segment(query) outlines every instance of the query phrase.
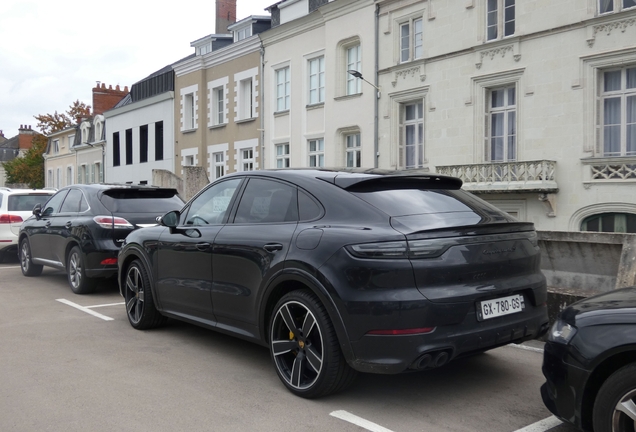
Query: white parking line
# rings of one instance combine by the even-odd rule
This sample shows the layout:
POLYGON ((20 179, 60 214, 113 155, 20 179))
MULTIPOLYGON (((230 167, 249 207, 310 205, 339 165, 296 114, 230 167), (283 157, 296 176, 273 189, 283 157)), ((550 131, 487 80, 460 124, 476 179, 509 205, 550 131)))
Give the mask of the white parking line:
POLYGON ((20 266, 1 266, 0 269, 10 269, 21 268, 20 266))
POLYGON ((110 321, 114 320, 113 318, 103 315, 93 311, 86 307, 76 304, 65 299, 56 299, 56 302, 57 301, 75 308, 89 314, 104 320, 106 321, 110 321))
POLYGON ((330 415, 358 426, 372 432, 393 432, 388 429, 369 421, 348 412, 343 410, 339 410, 330 413, 330 415))
POLYGON ((544 349, 540 348, 533 347, 519 344, 510 344, 507 346, 524 350, 529 351, 540 353, 544 353, 544 349))
POLYGON ((90 306, 86 306, 86 308, 90 308, 89 309, 102 307, 115 306, 124 305, 125 303, 126 302, 122 302, 118 303, 105 304, 90 306))
POLYGON ((554 416, 550 416, 552 417, 547 418, 525 427, 514 432, 545 432, 547 431, 564 423, 560 420, 554 416))

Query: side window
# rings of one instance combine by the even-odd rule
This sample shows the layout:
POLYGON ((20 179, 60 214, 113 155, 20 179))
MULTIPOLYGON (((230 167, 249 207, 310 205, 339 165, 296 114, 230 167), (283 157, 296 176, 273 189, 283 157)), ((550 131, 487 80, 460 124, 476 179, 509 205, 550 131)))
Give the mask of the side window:
POLYGON ((76 213, 79 211, 80 205, 82 198, 82 192, 77 189, 71 189, 68 194, 61 207, 60 213, 76 213))
POLYGON ((322 209, 319 204, 306 193, 306 192, 299 190, 298 197, 299 217, 301 221, 308 221, 316 219, 322 216, 322 209))
POLYGON ((218 224, 222 223, 232 198, 241 182, 241 179, 233 179, 216 184, 205 191, 194 200, 189 207, 185 221, 185 225, 195 225, 218 224))
POLYGON ((271 223, 294 222, 298 220, 297 191, 295 187, 280 182, 269 180, 252 178, 249 182, 241 199, 234 222, 237 223, 271 223))
POLYGON ((80 204, 79 211, 81 213, 86 212, 90 208, 83 193, 80 200, 80 204))
POLYGON ((60 207, 69 190, 64 190, 57 193, 43 206, 42 215, 44 217, 50 216, 59 212, 60 207))

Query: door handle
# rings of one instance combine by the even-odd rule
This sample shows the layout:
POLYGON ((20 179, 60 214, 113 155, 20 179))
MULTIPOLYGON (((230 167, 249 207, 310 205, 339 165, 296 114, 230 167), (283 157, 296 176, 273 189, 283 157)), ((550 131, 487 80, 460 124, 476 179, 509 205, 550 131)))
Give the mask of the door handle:
POLYGON ((51 223, 50 221, 47 221, 45 225, 47 228, 50 227, 51 223))
POLYGON ((210 247, 210 243, 206 243, 208 242, 204 243, 198 243, 196 244, 196 248, 201 251, 203 251, 209 248, 210 247))
POLYGON ((71 228, 72 226, 72 221, 68 221, 65 225, 66 228, 71 228))
POLYGON ((283 249, 283 245, 279 243, 270 243, 263 246, 263 249, 269 252, 275 252, 283 249))

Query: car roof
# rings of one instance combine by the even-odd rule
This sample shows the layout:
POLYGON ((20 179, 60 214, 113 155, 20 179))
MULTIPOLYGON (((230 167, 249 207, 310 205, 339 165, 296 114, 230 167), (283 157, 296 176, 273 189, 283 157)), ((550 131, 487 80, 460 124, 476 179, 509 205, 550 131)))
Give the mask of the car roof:
POLYGON ((141 190, 145 189, 149 190, 164 189, 169 189, 173 190, 175 188, 167 188, 158 186, 138 184, 114 183, 95 183, 93 184, 75 184, 66 186, 60 189, 61 190, 72 188, 77 188, 87 190, 91 190, 100 191, 114 189, 130 189, 141 190))
POLYGON ((26 194, 30 193, 41 194, 47 194, 52 195, 56 192, 55 190, 45 189, 14 189, 10 188, 0 187, 0 193, 4 193, 8 195, 15 194, 26 194))

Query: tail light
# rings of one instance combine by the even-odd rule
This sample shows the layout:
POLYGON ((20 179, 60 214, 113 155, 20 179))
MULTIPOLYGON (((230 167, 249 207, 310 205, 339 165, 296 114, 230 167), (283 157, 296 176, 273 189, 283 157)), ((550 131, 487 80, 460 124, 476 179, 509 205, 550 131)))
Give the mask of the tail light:
POLYGON ((0 214, 0 223, 5 224, 14 223, 18 223, 23 222, 23 221, 22 217, 18 215, 6 214, 0 214))
POLYGON ((135 227, 124 218, 108 216, 97 216, 92 219, 101 227, 107 229, 132 229, 135 227))
POLYGON ((366 333, 372 335, 408 335, 425 334, 432 333, 437 327, 426 327, 424 328, 400 329, 376 330, 372 330, 366 333))

